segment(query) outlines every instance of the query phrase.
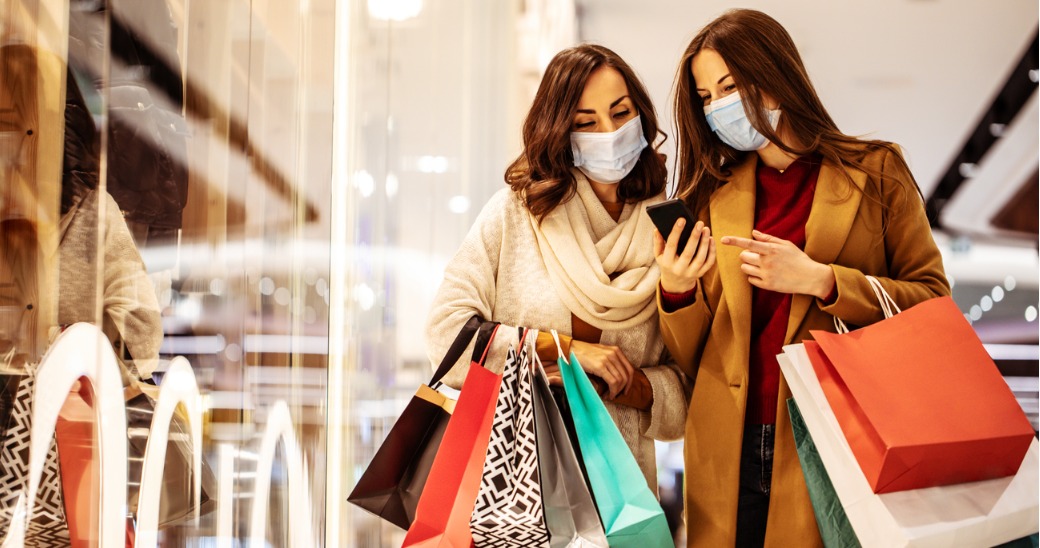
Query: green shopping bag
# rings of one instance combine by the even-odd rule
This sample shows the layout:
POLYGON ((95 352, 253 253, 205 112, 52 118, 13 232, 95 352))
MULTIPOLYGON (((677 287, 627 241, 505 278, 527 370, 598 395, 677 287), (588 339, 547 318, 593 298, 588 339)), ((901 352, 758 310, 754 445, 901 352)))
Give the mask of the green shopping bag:
POLYGON ((793 398, 787 401, 796 447, 820 533, 825 546, 829 547, 856 548, 861 546, 835 491, 815 444, 812 439, 798 407, 793 398))
POLYGON ((560 350, 559 365, 588 478, 609 544, 613 548, 674 548, 674 543, 662 509, 657 499, 648 486, 635 459, 591 382, 572 351, 569 362, 560 350))

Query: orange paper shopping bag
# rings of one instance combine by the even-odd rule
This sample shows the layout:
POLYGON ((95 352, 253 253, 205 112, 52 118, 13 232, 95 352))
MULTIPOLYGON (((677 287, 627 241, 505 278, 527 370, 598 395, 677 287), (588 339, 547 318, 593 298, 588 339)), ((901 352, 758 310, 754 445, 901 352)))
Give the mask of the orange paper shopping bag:
POLYGON ((977 336, 950 296, 926 301, 873 325, 843 335, 813 330, 815 341, 805 341, 805 347, 828 401, 857 460, 875 494, 982 480, 1016 474, 1034 435, 1030 423, 977 336))

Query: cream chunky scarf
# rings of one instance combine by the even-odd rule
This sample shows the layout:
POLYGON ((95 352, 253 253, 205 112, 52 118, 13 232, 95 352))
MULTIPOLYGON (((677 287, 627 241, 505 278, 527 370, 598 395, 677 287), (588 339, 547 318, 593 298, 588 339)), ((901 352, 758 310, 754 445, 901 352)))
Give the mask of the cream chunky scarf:
POLYGON ((573 173, 577 183, 576 194, 544 216, 540 224, 532 215, 531 220, 543 260, 553 284, 563 302, 573 314, 591 325, 603 330, 622 330, 642 324, 656 312, 655 294, 660 272, 653 255, 653 233, 655 229, 648 215, 644 213, 646 205, 662 201, 663 194, 637 204, 626 204, 618 221, 613 220, 600 201, 583 173, 574 168, 573 173), (612 280, 611 274, 622 273, 612 280))

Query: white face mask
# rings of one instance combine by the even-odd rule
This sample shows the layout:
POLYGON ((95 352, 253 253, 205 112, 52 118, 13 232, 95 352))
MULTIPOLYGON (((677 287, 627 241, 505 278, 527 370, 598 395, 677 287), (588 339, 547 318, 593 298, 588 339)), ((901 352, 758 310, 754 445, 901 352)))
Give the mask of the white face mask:
MULTIPOLYGON (((704 107, 705 116, 710 128, 716 133, 723 142, 737 150, 746 151, 753 151, 761 149, 768 145, 770 141, 751 125, 745 113, 739 92, 735 92, 727 96, 714 101, 704 107)), ((775 109, 767 111, 771 127, 775 132, 780 114, 780 110, 775 109)))
POLYGON ((631 172, 638 161, 642 150, 648 146, 641 125, 640 117, 638 115, 615 131, 607 133, 583 132, 571 132, 570 136, 574 165, 593 181, 606 184, 616 184, 631 172))

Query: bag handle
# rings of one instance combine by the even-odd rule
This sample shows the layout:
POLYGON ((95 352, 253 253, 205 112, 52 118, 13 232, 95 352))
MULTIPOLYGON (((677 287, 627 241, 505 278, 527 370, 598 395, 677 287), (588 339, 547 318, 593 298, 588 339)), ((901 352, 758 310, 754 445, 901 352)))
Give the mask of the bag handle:
POLYGON ((557 331, 553 328, 550 332, 556 344, 558 351, 559 358, 560 358, 569 363, 568 357, 564 353, 557 331))
MULTIPOLYGON (((867 274, 866 278, 880 305, 885 319, 888 319, 901 312, 901 310, 876 277, 867 274)), ((835 316, 834 323, 837 333, 842 334, 846 334, 850 331, 844 321, 835 316)))
POLYGON ((493 340, 500 326, 500 322, 483 322, 478 331, 472 357, 471 362, 483 367, 490 349, 493 340))
POLYGON ((429 385, 433 388, 440 384, 441 380, 458 361, 483 322, 482 318, 478 315, 473 315, 463 327, 447 351, 444 357, 430 381, 429 385))

